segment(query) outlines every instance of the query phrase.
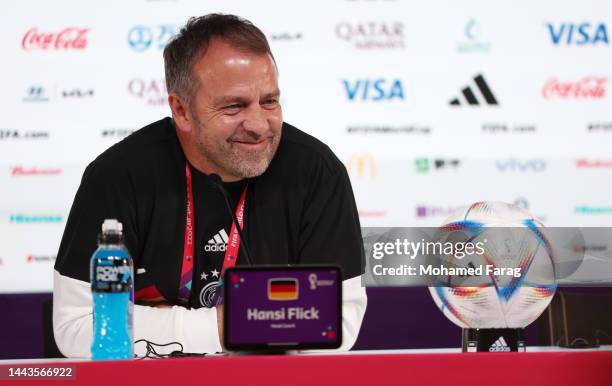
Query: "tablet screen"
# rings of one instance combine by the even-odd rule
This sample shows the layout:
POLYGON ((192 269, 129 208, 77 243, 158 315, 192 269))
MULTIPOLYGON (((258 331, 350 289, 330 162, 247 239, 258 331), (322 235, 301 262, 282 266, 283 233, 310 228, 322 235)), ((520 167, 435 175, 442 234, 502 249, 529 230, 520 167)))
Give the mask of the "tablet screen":
POLYGON ((342 282, 340 269, 336 266, 327 266, 269 267, 237 267, 229 269, 225 272, 224 285, 224 340, 227 350, 284 350, 338 348, 341 343, 341 294, 342 282))

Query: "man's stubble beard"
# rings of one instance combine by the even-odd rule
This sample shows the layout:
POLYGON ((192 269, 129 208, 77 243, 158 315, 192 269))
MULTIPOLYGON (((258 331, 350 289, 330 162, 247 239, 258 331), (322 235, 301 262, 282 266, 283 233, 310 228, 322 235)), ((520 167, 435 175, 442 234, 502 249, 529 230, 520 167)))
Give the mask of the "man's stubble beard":
POLYGON ((267 146, 262 151, 239 151, 229 140, 221 140, 224 142, 218 142, 206 135, 207 131, 199 119, 195 118, 194 122, 197 128, 197 131, 194 136, 195 144, 200 155, 221 170, 230 175, 245 178, 251 178, 259 176, 266 171, 276 152, 280 141, 282 129, 270 139, 268 134, 264 135, 267 146))

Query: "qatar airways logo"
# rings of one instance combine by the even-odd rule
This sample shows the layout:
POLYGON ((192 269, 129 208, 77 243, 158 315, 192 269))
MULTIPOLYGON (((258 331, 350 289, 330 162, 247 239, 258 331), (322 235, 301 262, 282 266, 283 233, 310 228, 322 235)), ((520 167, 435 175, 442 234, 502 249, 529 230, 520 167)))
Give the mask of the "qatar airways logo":
POLYGON ((10 175, 13 177, 18 177, 41 176, 53 176, 60 175, 62 171, 58 168, 41 168, 33 167, 29 168, 22 166, 11 166, 10 169, 10 175))
POLYGON ((606 77, 587 76, 575 81, 562 81, 555 77, 550 78, 544 85, 542 89, 542 95, 546 100, 563 99, 574 99, 578 100, 595 99, 601 99, 605 98, 608 78, 606 77))
POLYGON ((342 22, 336 25, 335 32, 337 37, 351 44, 356 48, 361 49, 402 49, 405 47, 404 40, 404 25, 400 22, 390 22, 371 21, 367 22, 362 22, 354 23, 342 22))
POLYGON ((27 51, 34 50, 84 50, 87 46, 87 34, 90 30, 89 28, 73 27, 68 27, 56 32, 40 32, 35 26, 26 32, 22 39, 21 45, 23 50, 27 51))
POLYGON ((128 82, 128 91, 130 95, 143 101, 148 105, 157 107, 166 105, 168 96, 164 79, 152 79, 134 78, 128 82))

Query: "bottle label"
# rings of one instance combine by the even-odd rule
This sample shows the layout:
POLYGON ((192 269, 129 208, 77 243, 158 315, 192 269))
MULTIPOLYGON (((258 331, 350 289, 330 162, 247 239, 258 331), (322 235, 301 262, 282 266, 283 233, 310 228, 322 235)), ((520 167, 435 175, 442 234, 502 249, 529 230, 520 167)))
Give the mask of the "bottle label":
POLYGON ((117 258, 115 259, 95 259, 93 267, 93 271, 92 290, 98 292, 129 292, 132 287, 132 270, 128 261, 123 258, 117 258))

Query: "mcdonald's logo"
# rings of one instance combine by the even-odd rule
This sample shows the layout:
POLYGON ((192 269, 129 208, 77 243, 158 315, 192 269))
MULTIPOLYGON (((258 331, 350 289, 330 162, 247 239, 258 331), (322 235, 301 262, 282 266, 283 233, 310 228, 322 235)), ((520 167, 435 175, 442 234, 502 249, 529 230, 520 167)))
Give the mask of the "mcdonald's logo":
POLYGON ((363 177, 367 175, 371 177, 376 177, 377 174, 376 163, 372 155, 368 153, 363 153, 359 154, 354 154, 350 156, 347 162, 346 167, 348 171, 349 175, 354 176, 363 177))

